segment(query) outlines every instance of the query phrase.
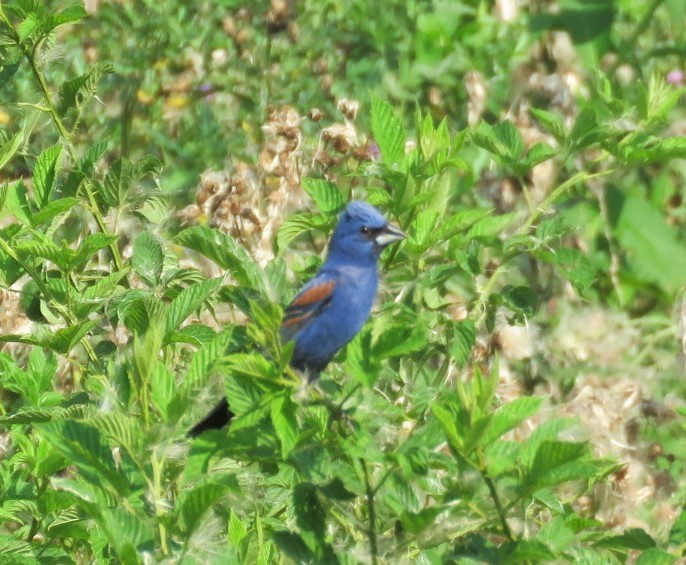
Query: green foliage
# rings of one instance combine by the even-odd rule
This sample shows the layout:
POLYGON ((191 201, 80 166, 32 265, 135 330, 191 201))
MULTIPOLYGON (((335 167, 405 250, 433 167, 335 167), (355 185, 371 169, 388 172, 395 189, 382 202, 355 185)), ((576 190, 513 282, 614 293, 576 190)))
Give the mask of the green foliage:
MULTIPOLYGON (((585 423, 554 413, 568 390, 556 351, 511 355, 502 334, 513 325, 556 331, 558 303, 581 303, 624 312, 651 330, 633 365, 644 370, 658 346, 674 357, 673 333, 667 323, 676 292, 686 281, 681 190, 686 143, 673 129, 684 91, 657 78, 664 60, 648 49, 619 50, 606 75, 590 67, 620 37, 622 45, 650 43, 650 20, 660 1, 644 14, 603 0, 567 2, 509 22, 497 20, 483 2, 353 2, 343 8, 305 0, 283 15, 274 3, 197 5, 175 2, 101 2, 94 15, 52 1, 12 0, 0 4, 0 121, 0 283, 30 327, 0 334, 0 390, 4 453, 0 468, 0 560, 10 563, 271 562, 506 562, 673 563, 684 555, 686 523, 683 512, 668 530, 614 527, 583 500, 597 502, 622 481, 623 467, 582 436, 585 423), (274 257, 240 228, 252 210, 239 202, 253 187, 226 185, 241 206, 230 210, 231 227, 201 216, 193 226, 181 225, 166 196, 194 184, 198 172, 225 159, 226 150, 246 161, 261 161, 262 122, 274 103, 335 108, 324 87, 328 73, 342 76, 330 89, 360 97, 361 157, 348 148, 324 168, 295 158, 301 187, 273 190, 269 206, 282 199, 312 206, 281 219, 273 235, 274 257), (293 345, 279 342, 282 306, 320 262, 321 241, 351 198, 364 198, 377 205, 409 235, 381 257, 382 287, 375 315, 315 384, 308 384, 289 366, 293 345), (543 31, 566 30, 585 63, 587 93, 572 113, 553 100, 540 100, 523 118, 514 108, 503 78, 513 75, 543 31), (224 393, 236 415, 230 427, 189 440, 184 433, 224 393), (494 89, 476 119, 464 109, 476 102, 455 89, 469 71, 480 71, 494 89), (628 86, 616 78, 620 65, 630 65, 644 80, 628 86), (535 180, 542 164, 555 172, 544 190, 535 180), (501 184, 497 198, 486 195, 489 175, 501 184), (306 64, 315 59, 322 75, 315 84, 306 64), (97 44, 97 56, 86 56, 82 38, 97 44), (516 374, 517 396, 508 394, 516 374)), ((683 427, 670 412, 680 432, 670 435, 667 424, 641 431, 671 451, 648 462, 653 479, 670 477, 683 499, 683 427)), ((298 120, 296 146, 320 156, 328 140, 298 120)), ((265 169, 255 177, 267 187, 281 176, 265 169)), ((580 355, 571 364, 575 375, 587 367, 580 355)))

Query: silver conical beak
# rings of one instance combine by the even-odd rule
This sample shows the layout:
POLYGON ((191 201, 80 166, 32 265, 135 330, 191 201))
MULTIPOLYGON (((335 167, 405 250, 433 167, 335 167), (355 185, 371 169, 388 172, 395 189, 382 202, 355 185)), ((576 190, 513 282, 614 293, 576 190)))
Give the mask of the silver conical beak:
POLYGON ((387 224, 379 234, 374 238, 375 242, 379 247, 383 248, 392 243, 399 241, 406 238, 406 234, 401 231, 400 229, 393 225, 387 224))

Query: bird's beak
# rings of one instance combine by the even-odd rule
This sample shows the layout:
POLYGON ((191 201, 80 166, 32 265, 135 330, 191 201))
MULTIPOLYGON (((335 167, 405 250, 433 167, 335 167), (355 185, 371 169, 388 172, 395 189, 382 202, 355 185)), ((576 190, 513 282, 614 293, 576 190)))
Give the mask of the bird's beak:
POLYGON ((388 223, 379 234, 374 238, 377 245, 381 248, 383 248, 390 244, 401 240, 406 238, 406 234, 402 232, 399 228, 388 223))

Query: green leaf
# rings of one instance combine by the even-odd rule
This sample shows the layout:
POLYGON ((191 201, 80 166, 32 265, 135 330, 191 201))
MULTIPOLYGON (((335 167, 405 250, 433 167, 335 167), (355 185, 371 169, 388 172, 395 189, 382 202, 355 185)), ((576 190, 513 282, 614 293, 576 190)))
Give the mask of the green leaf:
POLYGON ((112 164, 105 176, 101 191, 104 202, 109 206, 115 207, 124 203, 135 178, 135 172, 132 163, 124 157, 121 157, 112 164))
POLYGON ((216 338, 199 348, 194 354, 188 367, 188 371, 183 381, 182 388, 186 394, 203 386, 211 376, 216 362, 220 358, 225 354, 225 350, 233 336, 233 328, 229 328, 216 336, 216 338))
POLYGON ((63 354, 67 353, 92 329, 99 323, 95 320, 91 320, 60 329, 56 331, 40 328, 33 334, 29 335, 18 335, 12 334, 0 335, 0 342, 8 342, 23 343, 47 348, 63 354))
POLYGON ((212 507, 216 503, 225 495, 228 490, 227 486, 215 483, 209 483, 194 487, 192 490, 184 492, 180 499, 178 512, 179 518, 179 524, 184 535, 188 539, 201 523, 202 518, 212 507))
POLYGON ((301 529, 309 532, 313 532, 318 539, 323 539, 326 527, 326 511, 319 498, 316 486, 309 483, 299 483, 293 490, 293 501, 297 524, 301 529))
POLYGON ((504 230, 511 226, 518 217, 518 213, 510 213, 499 215, 486 217, 476 222, 469 230, 465 236, 467 240, 476 239, 483 239, 488 240, 500 236, 504 230))
POLYGON ((24 132, 21 130, 6 141, 0 145, 0 171, 15 154, 22 142, 24 132))
POLYGON ((99 430, 87 424, 70 420, 63 421, 53 421, 39 426, 40 434, 71 463, 78 467, 83 477, 93 485, 97 487, 103 485, 103 481, 110 485, 119 496, 127 496, 130 490, 129 484, 126 478, 117 467, 109 447, 105 442, 99 430))
POLYGON ((278 231, 276 239, 276 249, 280 253, 295 239, 301 235, 312 230, 328 231, 332 226, 332 222, 330 218, 324 216, 307 213, 298 213, 290 216, 284 220, 278 231))
POLYGON ((559 152, 555 148, 544 142, 538 142, 528 149, 526 157, 526 165, 531 168, 554 157, 559 152))
POLYGON ((278 548, 295 563, 310 563, 314 562, 315 556, 314 554, 303 541, 301 537, 296 533, 285 531, 277 531, 272 533, 271 538, 278 548))
POLYGON ((493 154, 500 163, 511 166, 515 165, 519 162, 523 155, 525 147, 522 137, 517 128, 509 121, 504 121, 492 126, 485 122, 480 122, 476 130, 472 132, 472 139, 475 144, 493 154))
POLYGON ((75 251, 72 259, 69 264, 69 270, 73 270, 82 267, 88 262, 95 253, 117 242, 118 236, 102 233, 95 233, 87 236, 75 251))
POLYGON ((500 295, 502 302, 514 312, 522 315, 528 319, 534 316, 538 308, 538 295, 533 289, 527 286, 517 286, 507 285, 501 290, 500 295))
POLYGON ((34 215, 33 214, 32 222, 33 226, 38 226, 52 222, 56 217, 65 214, 71 213, 80 203, 78 199, 70 197, 62 197, 50 202, 34 215))
POLYGON ((643 551, 633 565, 671 565, 679 561, 680 558, 656 547, 651 547, 644 551, 643 551))
POLYGON ((271 403, 271 419, 277 435, 281 443, 281 454, 283 459, 286 460, 288 456, 297 443, 299 433, 298 424, 296 416, 296 406, 289 394, 284 392, 276 396, 271 403))
POLYGON ((341 210, 345 205, 345 199, 339 190, 336 185, 326 180, 305 177, 301 179, 301 187, 314 201, 317 208, 322 214, 329 215, 333 214, 341 210))
POLYGON ((96 418, 92 418, 89 422, 92 426, 99 430, 114 442, 128 451, 134 457, 137 453, 138 447, 142 441, 142 432, 141 427, 137 419, 133 416, 128 416, 118 412, 112 412, 105 414, 99 414, 96 418))
POLYGON ((235 280, 243 286, 265 292, 263 275, 261 270, 249 255, 245 248, 230 235, 202 226, 194 226, 182 231, 174 238, 174 242, 194 250, 212 260, 221 267, 229 271, 235 280))
POLYGON ((98 521, 105 531, 109 540, 119 556, 122 562, 138 562, 139 551, 149 553, 152 549, 154 537, 151 528, 137 516, 122 507, 114 507, 102 509, 102 519, 98 521))
POLYGON ((673 524, 669 534, 669 546, 683 546, 686 542, 686 507, 682 507, 680 514, 673 524))
POLYGON ((439 223, 439 211, 432 209, 428 209, 419 212, 414 218, 410 226, 409 231, 410 236, 408 242, 419 250, 424 251, 436 241, 436 236, 440 234, 435 228, 439 223))
POLYGON ((248 529, 244 522, 240 520, 236 513, 232 511, 230 514, 228 528, 228 537, 231 543, 234 547, 238 547, 248 534, 248 529))
POLYGON ((28 192, 25 185, 21 180, 10 184, 6 184, 0 188, 0 218, 9 214, 15 217, 19 222, 25 226, 32 226, 34 222, 33 213, 28 201, 28 192))
POLYGON ((95 93, 98 84, 103 75, 113 73, 115 69, 109 64, 96 64, 90 66, 84 74, 76 78, 65 81, 59 88, 59 94, 58 111, 61 115, 65 115, 70 108, 81 108, 95 93))
POLYGON ((151 287, 156 287, 159 283, 160 277, 162 273, 164 258, 162 246, 158 238, 147 231, 139 235, 134 243, 132 262, 133 270, 151 287))
POLYGON ((559 142, 564 143, 567 134, 565 125, 562 117, 554 113, 535 108, 531 108, 530 111, 543 127, 547 131, 559 142))
POLYGON ((656 541, 641 528, 630 528, 618 535, 599 540, 595 545, 600 547, 623 550, 644 550, 656 547, 656 541))
POLYGON ((630 196, 624 200, 615 228, 615 234, 622 247, 626 250, 628 262, 635 276, 644 281, 653 283, 666 292, 670 294, 682 286, 686 280, 686 250, 677 236, 676 231, 667 224, 663 216, 645 200, 630 196))
POLYGON ((379 360, 372 354, 371 339, 371 332, 367 331, 362 331, 347 345, 346 352, 346 360, 345 364, 346 372, 367 388, 371 388, 375 383, 379 376, 380 366, 379 360))
POLYGON ((581 480, 593 474, 595 468, 584 462, 588 452, 588 446, 584 443, 578 443, 547 440, 540 443, 530 467, 525 477, 524 482, 526 492, 532 492, 541 488, 552 486, 571 480, 581 480))
POLYGON ((465 367, 470 358, 472 350, 476 341, 476 329, 473 320, 466 320, 455 323, 453 327, 454 331, 453 340, 449 350, 458 367, 465 367))
POLYGON ((390 164, 396 163, 400 161, 404 155, 406 134, 401 120, 396 116, 392 107, 386 102, 375 96, 372 96, 371 105, 371 119, 373 136, 381 151, 385 163, 390 164))
POLYGON ((56 179, 59 161, 62 151, 62 147, 59 143, 43 151, 39 156, 36 162, 33 173, 34 200, 39 209, 43 208, 49 202, 56 185, 56 179))
POLYGON ((23 565, 37 565, 41 562, 34 557, 32 545, 24 541, 19 540, 7 534, 0 534, 0 558, 7 563, 23 565))
POLYGON ((82 6, 71 6, 59 12, 51 15, 49 19, 50 22, 51 30, 59 26, 78 22, 88 17, 88 14, 82 6))
POLYGON ((176 329, 185 319, 202 305, 222 284, 222 278, 216 278, 193 284, 184 289, 172 300, 167 311, 167 322, 166 331, 169 333, 176 329))
POLYGON ((489 425, 481 440, 482 445, 485 446, 498 439, 504 434, 520 425, 525 420, 529 418, 538 411, 543 401, 543 397, 520 397, 509 403, 503 405, 494 413, 490 419, 489 425))

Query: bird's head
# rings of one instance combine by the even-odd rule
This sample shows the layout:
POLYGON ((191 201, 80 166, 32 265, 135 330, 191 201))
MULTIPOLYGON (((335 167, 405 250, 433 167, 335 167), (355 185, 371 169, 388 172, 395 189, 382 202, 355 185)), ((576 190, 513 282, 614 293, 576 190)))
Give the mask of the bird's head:
POLYGON ((385 217, 374 207, 364 202, 355 201, 348 204, 341 214, 330 243, 329 252, 329 258, 345 257, 361 264, 376 262, 383 248, 392 243, 404 239, 405 234, 387 221, 385 217))

